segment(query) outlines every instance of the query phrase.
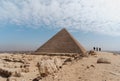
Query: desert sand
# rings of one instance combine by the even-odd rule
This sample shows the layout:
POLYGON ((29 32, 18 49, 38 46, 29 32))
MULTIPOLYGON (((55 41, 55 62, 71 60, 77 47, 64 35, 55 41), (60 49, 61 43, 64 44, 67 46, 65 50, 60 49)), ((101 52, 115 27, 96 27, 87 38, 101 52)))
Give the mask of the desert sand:
MULTIPOLYGON (((49 59, 55 58, 59 59, 61 63, 58 64, 62 64, 60 68, 55 70, 56 71, 52 73, 47 75, 48 76, 41 77, 41 79, 37 81, 120 81, 120 56, 119 54, 115 54, 106 52, 96 52, 96 55, 90 55, 87 57, 85 57, 77 59, 73 59, 72 57, 62 56, 51 56, 35 55, 21 54, 17 54, 1 53, 0 56, 0 69, 1 71, 1 69, 12 73, 12 75, 10 76, 5 76, 2 74, 1 74, 3 71, 2 72, 0 71, 0 81, 33 81, 36 77, 40 76, 39 67, 38 69, 37 62, 38 64, 41 60, 42 59, 51 58, 49 59), (100 58, 105 58, 109 60, 111 62, 109 63, 97 63, 97 60, 100 58), (72 59, 68 61, 65 60, 68 59, 72 59)), ((52 64, 50 67, 53 67, 52 64)), ((53 70, 55 68, 51 69, 53 70)))

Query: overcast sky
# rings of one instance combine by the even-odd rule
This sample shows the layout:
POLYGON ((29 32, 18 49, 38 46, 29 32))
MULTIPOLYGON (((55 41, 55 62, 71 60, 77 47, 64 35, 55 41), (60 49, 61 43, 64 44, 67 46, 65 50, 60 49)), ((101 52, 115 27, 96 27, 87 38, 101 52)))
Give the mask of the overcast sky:
POLYGON ((120 0, 0 0, 0 50, 34 50, 44 43, 46 41, 56 33, 62 28, 67 28, 70 32, 85 48, 89 50, 90 49, 94 46, 102 47, 105 50, 119 50, 120 46, 120 0))

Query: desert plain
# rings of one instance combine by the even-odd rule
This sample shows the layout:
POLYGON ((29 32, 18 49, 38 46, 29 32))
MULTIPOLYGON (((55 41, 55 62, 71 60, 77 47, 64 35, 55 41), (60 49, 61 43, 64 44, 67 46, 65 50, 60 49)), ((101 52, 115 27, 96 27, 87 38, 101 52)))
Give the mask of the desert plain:
POLYGON ((1 53, 0 56, 0 81, 120 81, 120 55, 118 54, 106 52, 95 52, 95 54, 91 55, 86 56, 88 57, 75 58, 68 56, 52 56, 42 55, 24 54, 19 54, 5 53, 1 53), (100 63, 97 60, 101 58, 103 58, 103 61, 105 58, 105 63, 104 61, 100 63))

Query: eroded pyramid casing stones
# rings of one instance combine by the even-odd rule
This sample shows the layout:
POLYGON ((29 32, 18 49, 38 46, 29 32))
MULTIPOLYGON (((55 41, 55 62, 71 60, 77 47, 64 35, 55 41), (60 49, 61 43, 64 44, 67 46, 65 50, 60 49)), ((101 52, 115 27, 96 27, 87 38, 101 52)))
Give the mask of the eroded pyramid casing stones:
POLYGON ((54 36, 39 48, 35 51, 36 54, 45 53, 77 53, 85 55, 86 51, 84 47, 76 40, 75 40, 71 34, 64 28, 65 29, 63 29, 60 31, 54 36))

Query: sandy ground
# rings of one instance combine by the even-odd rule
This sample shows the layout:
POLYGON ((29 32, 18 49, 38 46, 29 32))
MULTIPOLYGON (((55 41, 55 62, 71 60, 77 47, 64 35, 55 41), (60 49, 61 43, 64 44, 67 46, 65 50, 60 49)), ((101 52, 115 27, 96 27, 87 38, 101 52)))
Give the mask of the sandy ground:
MULTIPOLYGON (((50 75, 46 77, 39 81, 120 81, 120 55, 115 54, 111 53, 103 52, 97 52, 97 55, 93 56, 85 57, 79 60, 75 60, 64 65, 63 66, 58 72, 50 75), (103 57, 109 59, 111 62, 111 64, 98 64, 97 61, 98 58, 100 58, 103 57)), ((39 62, 41 58, 46 57, 48 56, 34 55, 28 55, 22 54, 24 55, 19 54, 13 55, 15 54, 11 54, 3 53, 5 54, 0 54, 0 68, 6 69, 10 71, 20 71, 22 75, 21 77, 15 77, 16 80, 17 81, 31 81, 38 76, 39 76, 38 68, 36 66, 37 62, 39 62), (16 62, 7 62, 3 59, 5 58, 9 58, 7 57, 12 58, 18 58, 23 60, 24 58, 24 62, 25 60, 28 65, 29 63, 29 72, 25 72, 21 71, 20 65, 24 65, 24 63, 16 62)), ((2 77, 0 77, 0 81, 6 81, 6 78, 2 77)), ((67 57, 56 57, 59 58, 65 59, 67 57)), ((13 80, 11 81, 15 81, 15 80, 13 80)))

